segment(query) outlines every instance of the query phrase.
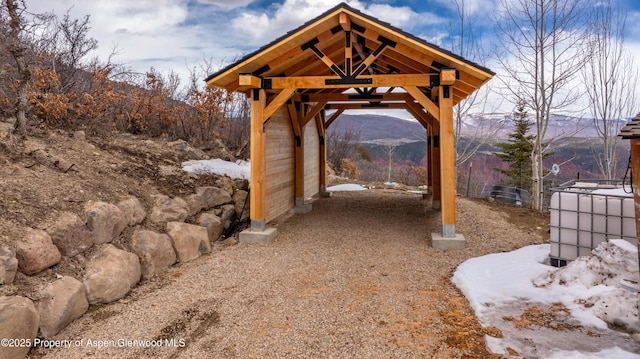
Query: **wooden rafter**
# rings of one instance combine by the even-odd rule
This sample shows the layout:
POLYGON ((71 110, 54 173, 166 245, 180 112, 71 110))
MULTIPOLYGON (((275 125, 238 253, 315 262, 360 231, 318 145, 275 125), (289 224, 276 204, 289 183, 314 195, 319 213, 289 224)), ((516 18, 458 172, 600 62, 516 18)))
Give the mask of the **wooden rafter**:
POLYGON ((439 107, 434 104, 424 93, 415 86, 404 86, 405 90, 416 100, 433 116, 439 121, 440 119, 440 111, 439 107))
POLYGON ((395 93, 373 93, 360 95, 360 94, 329 93, 320 93, 301 96, 301 99, 304 98, 306 102, 316 102, 320 101, 335 102, 357 102, 380 101, 410 101, 414 99, 409 94, 397 92, 395 93))
POLYGON ((285 88, 273 99, 270 102, 266 107, 263 112, 263 122, 270 117, 285 103, 289 100, 296 90, 295 88, 285 88))
POLYGON ((326 104, 326 102, 318 102, 313 106, 303 118, 301 121, 301 126, 303 127, 312 119, 323 109, 326 104))
POLYGON ((325 129, 329 127, 345 110, 346 109, 337 109, 337 111, 332 114, 331 117, 324 122, 324 126, 323 126, 325 129))
POLYGON ((346 83, 338 76, 309 76, 287 77, 274 77, 261 79, 251 75, 240 75, 240 82, 243 86, 264 88, 267 89, 282 89, 289 88, 293 89, 306 88, 342 88, 346 89, 354 87, 382 87, 429 86, 431 79, 430 74, 394 74, 390 75, 380 75, 362 76, 359 80, 363 83, 346 83))
POLYGON ((299 111, 296 105, 293 101, 289 101, 287 104, 287 108, 289 116, 291 121, 292 127, 294 134, 294 136, 301 136, 301 128, 299 118, 299 111))
POLYGON ((353 58, 352 60, 353 52, 352 48, 351 27, 351 20, 347 13, 341 13, 339 17, 339 21, 343 31, 345 32, 345 49, 344 53, 345 59, 345 72, 347 76, 351 76, 352 70, 352 64, 353 58))
POLYGON ((418 121, 427 129, 429 125, 432 127, 437 126, 437 122, 433 116, 428 116, 428 113, 424 111, 424 109, 418 104, 409 100, 408 102, 405 102, 406 108, 412 115, 418 121))
MULTIPOLYGON (((318 57, 311 51, 307 51, 300 56, 300 61, 278 74, 283 74, 287 76, 296 76, 312 74, 330 74, 331 70, 323 61, 313 61, 318 57)), ((336 37, 324 43, 327 46, 322 48, 323 52, 335 63, 342 55, 344 51, 344 45, 341 38, 336 37)))

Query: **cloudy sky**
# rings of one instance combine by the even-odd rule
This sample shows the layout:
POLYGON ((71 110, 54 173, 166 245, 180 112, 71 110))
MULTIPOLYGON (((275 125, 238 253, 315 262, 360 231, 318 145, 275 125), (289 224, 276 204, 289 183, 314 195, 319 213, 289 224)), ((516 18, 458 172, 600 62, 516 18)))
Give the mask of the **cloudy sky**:
MULTIPOLYGON (((105 60, 115 47, 118 53, 113 61, 125 64, 137 71, 144 72, 153 67, 166 74, 172 69, 182 76, 183 82, 187 81, 189 69, 202 66, 206 61, 211 63, 217 68, 266 44, 343 1, 335 0, 115 0, 104 1, 82 0, 26 0, 28 9, 34 13, 53 12, 61 16, 67 11, 77 19, 89 14, 91 22, 91 36, 98 40, 99 48, 96 55, 105 60)), ((453 0, 345 0, 349 5, 379 19, 445 48, 451 48, 451 27, 456 18, 453 0)), ((494 22, 493 15, 500 0, 464 0, 466 8, 473 20, 473 25, 482 40, 488 42, 495 33, 492 29, 494 22)), ((640 2, 636 0, 617 0, 628 12, 627 45, 639 55, 636 63, 640 65, 640 2)), ((498 70, 488 63, 493 70, 498 70)))

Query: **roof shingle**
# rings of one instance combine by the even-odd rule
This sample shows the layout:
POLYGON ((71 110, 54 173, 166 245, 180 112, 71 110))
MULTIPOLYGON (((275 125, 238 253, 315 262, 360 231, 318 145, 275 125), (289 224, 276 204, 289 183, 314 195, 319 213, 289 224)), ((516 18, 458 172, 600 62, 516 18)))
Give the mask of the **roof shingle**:
POLYGON ((629 139, 640 138, 640 114, 638 114, 629 122, 628 122, 626 126, 621 129, 619 136, 623 138, 624 139, 629 139))

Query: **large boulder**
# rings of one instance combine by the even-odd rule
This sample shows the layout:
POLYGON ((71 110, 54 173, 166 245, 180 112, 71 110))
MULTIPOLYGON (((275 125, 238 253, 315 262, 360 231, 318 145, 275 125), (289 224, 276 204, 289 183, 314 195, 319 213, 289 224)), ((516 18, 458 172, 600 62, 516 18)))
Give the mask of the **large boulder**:
POLYGON ((4 339, 8 339, 12 341, 13 346, 3 345, 0 349, 0 359, 11 359, 24 358, 29 351, 36 337, 38 331, 39 315, 32 301, 24 297, 18 296, 2 296, 0 299, 0 338, 4 339))
POLYGON ((171 238, 173 246, 180 262, 187 262, 199 257, 202 253, 209 253, 211 249, 208 232, 205 227, 179 222, 169 222, 167 225, 167 233, 171 238))
POLYGON ((115 205, 104 202, 88 202, 84 210, 87 226, 91 231, 94 244, 101 244, 110 242, 119 236, 122 231, 126 228, 128 223, 122 211, 115 205))
POLYGON ((0 246, 0 285, 5 284, 9 284, 13 283, 18 267, 18 261, 16 257, 16 253, 14 249, 10 247, 6 246, 0 246))
POLYGON ((222 235, 224 231, 224 227, 222 221, 218 216, 213 213, 206 212, 200 214, 197 219, 197 223, 201 226, 206 228, 208 233, 210 243, 218 240, 222 235))
POLYGON ((89 261, 83 283, 84 283, 88 300, 90 304, 98 304, 109 303, 124 297, 130 290, 141 278, 141 267, 137 255, 121 250, 110 244, 105 244, 98 249, 93 258, 89 261))
POLYGON ((221 206, 221 212, 220 217, 222 221, 224 228, 227 229, 230 227, 236 213, 236 208, 234 204, 229 204, 221 206))
POLYGON ((250 206, 249 201, 249 192, 242 190, 236 190, 233 196, 233 199, 235 207, 235 213, 238 218, 242 218, 244 212, 248 211, 250 206))
POLYGON ((195 193, 184 197, 184 200, 187 204, 188 216, 190 217, 200 212, 204 209, 208 207, 203 197, 203 193, 195 193))
POLYGON ((161 234, 150 230, 144 230, 140 229, 135 231, 132 237, 131 245, 134 252, 139 257, 142 271, 142 276, 146 279, 150 278, 174 264, 177 260, 176 254, 173 248, 171 240, 169 236, 165 234, 161 234))
POLYGON ((151 197, 154 199, 154 205, 149 216, 149 219, 152 223, 161 224, 174 221, 183 222, 188 216, 188 205, 182 198, 171 198, 165 195, 155 195, 151 197))
POLYGON ((177 154, 187 158, 190 160, 199 160, 204 159, 208 156, 201 150, 193 147, 187 142, 181 139, 174 141, 166 144, 173 149, 177 154))
POLYGON ((73 132, 73 138, 78 141, 82 141, 82 142, 86 141, 86 135, 85 131, 80 130, 73 132))
POLYGON ((248 180, 243 178, 244 179, 233 179, 235 187, 237 190, 245 190, 245 191, 249 189, 249 182, 248 180))
POLYGON ((53 224, 46 228, 47 233, 51 236, 53 242, 58 248, 60 252, 63 256, 71 257, 83 252, 92 247, 94 243, 92 239, 92 234, 80 217, 74 213, 70 212, 61 212, 53 224))
POLYGON ((142 223, 146 217, 147 213, 146 213, 145 209, 138 198, 133 196, 131 196, 119 202, 117 205, 123 213, 127 221, 128 225, 132 227, 142 223))
POLYGON ((21 272, 27 275, 32 275, 40 272, 60 262, 62 256, 59 250, 54 244, 49 234, 42 230, 38 230, 29 228, 21 241, 16 241, 16 256, 18 260, 18 265, 21 272))
POLYGON ((14 126, 13 124, 5 122, 0 121, 0 139, 2 139, 6 138, 13 132, 14 126))
POLYGON ((50 338, 58 333, 71 322, 86 313, 89 307, 89 303, 86 296, 84 284, 73 277, 65 276, 60 279, 48 284, 43 291, 40 300, 35 304, 40 316, 40 332, 42 337, 50 338))
MULTIPOLYGON (((196 190, 196 194, 202 197, 204 205, 203 209, 208 209, 226 204, 234 202, 231 195, 233 192, 230 193, 225 190, 218 187, 206 186, 208 187, 198 187, 196 190)), ((231 186, 233 186, 233 181, 231 181, 231 186)), ((232 192, 234 190, 231 188, 232 192)))
POLYGON ((234 192, 236 188, 236 184, 234 180, 227 176, 222 176, 215 180, 215 186, 220 188, 225 191, 225 192, 231 196, 234 192))

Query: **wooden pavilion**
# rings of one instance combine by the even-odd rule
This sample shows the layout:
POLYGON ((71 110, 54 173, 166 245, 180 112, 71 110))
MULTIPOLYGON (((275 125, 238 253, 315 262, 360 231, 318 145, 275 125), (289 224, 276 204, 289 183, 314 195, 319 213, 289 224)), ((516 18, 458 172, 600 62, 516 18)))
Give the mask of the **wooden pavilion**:
POLYGON ((455 186, 455 163, 453 107, 492 78, 493 72, 357 10, 342 3, 293 31, 206 78, 207 85, 221 87, 230 92, 244 92, 251 100, 251 147, 250 210, 251 228, 241 234, 241 242, 260 242, 274 240, 276 229, 267 227, 269 221, 292 209, 301 213, 310 209, 304 200, 314 195, 325 193, 325 131, 345 110, 364 109, 404 109, 413 115, 426 130, 429 180, 433 195, 433 206, 442 210, 442 233, 433 233, 433 247, 446 249, 465 247, 464 237, 456 233, 455 186), (328 109, 334 111, 327 117, 328 109))

